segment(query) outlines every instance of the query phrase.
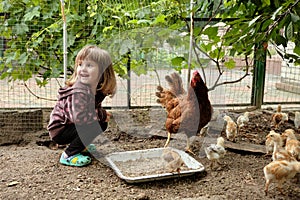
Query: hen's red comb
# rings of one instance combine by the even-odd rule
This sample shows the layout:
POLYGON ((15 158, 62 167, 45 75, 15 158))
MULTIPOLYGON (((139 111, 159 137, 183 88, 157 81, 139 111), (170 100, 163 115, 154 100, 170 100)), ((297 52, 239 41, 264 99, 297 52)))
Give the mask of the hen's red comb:
POLYGON ((199 73, 196 69, 193 73, 194 77, 196 75, 199 75, 199 73))

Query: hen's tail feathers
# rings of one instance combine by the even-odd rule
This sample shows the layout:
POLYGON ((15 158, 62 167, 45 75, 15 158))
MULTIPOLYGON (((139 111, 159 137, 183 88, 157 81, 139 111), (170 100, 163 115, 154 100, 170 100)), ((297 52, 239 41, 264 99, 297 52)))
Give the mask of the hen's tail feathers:
POLYGON ((159 85, 158 87, 157 85, 157 89, 160 93, 161 92, 163 91, 163 87, 159 85))
MULTIPOLYGON (((166 89, 159 85, 157 88, 156 96, 158 97, 157 102, 158 103, 159 103, 164 107, 166 108, 167 104, 174 98, 178 96, 186 93, 183 87, 182 80, 178 73, 172 73, 171 75, 167 75, 165 78, 169 86, 169 89, 166 89)), ((168 107, 170 107, 169 105, 168 107)))
POLYGON ((155 93, 158 98, 157 101, 157 103, 159 103, 164 107, 166 107, 167 103, 172 99, 175 97, 173 93, 168 90, 165 89, 160 86, 157 86, 157 88, 158 92, 155 93))
POLYGON ((172 73, 171 75, 167 75, 165 78, 168 83, 168 84, 170 88, 169 90, 176 96, 178 96, 185 93, 185 91, 183 87, 182 80, 178 73, 174 73, 176 72, 172 73))

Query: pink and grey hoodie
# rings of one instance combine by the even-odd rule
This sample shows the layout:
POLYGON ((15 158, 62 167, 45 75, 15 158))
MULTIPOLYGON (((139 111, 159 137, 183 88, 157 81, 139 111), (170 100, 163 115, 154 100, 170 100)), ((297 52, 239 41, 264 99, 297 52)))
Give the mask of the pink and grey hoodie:
POLYGON ((97 91, 96 97, 92 92, 89 86, 81 83, 82 82, 78 81, 71 87, 67 86, 59 89, 58 94, 58 99, 56 104, 54 107, 50 116, 50 120, 47 128, 49 132, 50 137, 53 138, 65 129, 67 124, 74 124, 79 125, 90 124, 96 121, 103 122, 107 119, 107 115, 106 111, 102 108, 101 104, 106 96, 101 92, 97 91))

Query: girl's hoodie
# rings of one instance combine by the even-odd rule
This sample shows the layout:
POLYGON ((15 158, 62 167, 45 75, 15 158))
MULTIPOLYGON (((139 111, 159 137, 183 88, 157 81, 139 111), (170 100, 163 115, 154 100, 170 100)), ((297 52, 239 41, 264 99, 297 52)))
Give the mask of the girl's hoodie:
POLYGON ((89 86, 81 83, 82 82, 78 81, 71 87, 67 86, 59 89, 58 94, 58 99, 54 107, 50 116, 50 120, 47 128, 49 132, 50 137, 53 138, 65 129, 65 125, 70 124, 83 125, 87 125, 92 123, 96 121, 100 122, 104 122, 107 116, 106 111, 103 109, 101 104, 105 97, 105 96, 101 91, 97 91, 97 95, 93 95, 93 94, 89 86))

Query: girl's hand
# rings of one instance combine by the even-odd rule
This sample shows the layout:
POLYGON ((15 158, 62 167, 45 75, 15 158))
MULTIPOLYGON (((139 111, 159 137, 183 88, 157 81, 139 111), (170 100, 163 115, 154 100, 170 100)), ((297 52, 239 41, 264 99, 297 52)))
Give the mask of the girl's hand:
POLYGON ((105 122, 109 122, 111 117, 111 113, 107 112, 105 113, 107 113, 107 117, 105 121, 105 122))

